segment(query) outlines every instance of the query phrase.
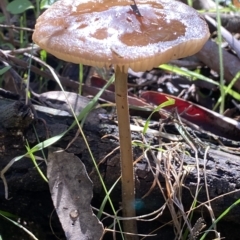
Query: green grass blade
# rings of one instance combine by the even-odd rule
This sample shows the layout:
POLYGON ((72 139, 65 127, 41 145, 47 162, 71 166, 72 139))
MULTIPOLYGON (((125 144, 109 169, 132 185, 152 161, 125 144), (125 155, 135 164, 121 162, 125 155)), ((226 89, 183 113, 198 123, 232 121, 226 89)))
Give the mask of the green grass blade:
MULTIPOLYGON (((173 72, 176 74, 189 78, 193 81, 197 79, 199 79, 208 82, 217 86, 220 87, 220 84, 207 77, 204 76, 196 72, 191 71, 187 69, 179 68, 179 67, 167 64, 163 64, 158 67, 161 68, 161 69, 173 72)), ((225 92, 225 96, 227 93, 237 100, 239 100, 240 102, 240 94, 237 92, 231 89, 240 76, 240 73, 237 73, 236 75, 228 86, 223 86, 225 92)))
POLYGON ((240 199, 239 199, 235 202, 222 213, 212 224, 209 228, 203 235, 200 239, 200 240, 204 240, 207 235, 211 230, 214 226, 215 225, 225 216, 235 207, 239 204, 240 204, 240 199))
POLYGON ((0 216, 1 216, 18 227, 26 232, 32 239, 37 240, 39 239, 36 237, 36 236, 23 226, 17 222, 12 220, 12 219, 9 218, 4 215, 0 212, 0 216))
POLYGON ((154 113, 159 111, 161 109, 167 106, 173 105, 175 102, 175 100, 170 98, 168 98, 168 100, 164 102, 155 108, 150 115, 146 121, 145 125, 144 126, 143 133, 144 135, 147 131, 150 121, 151 118, 154 113))
POLYGON ((29 156, 33 162, 33 163, 40 175, 46 183, 47 181, 48 183, 48 180, 43 173, 39 167, 36 161, 36 159, 32 152, 31 151, 30 146, 29 148, 28 142, 26 148, 29 156))

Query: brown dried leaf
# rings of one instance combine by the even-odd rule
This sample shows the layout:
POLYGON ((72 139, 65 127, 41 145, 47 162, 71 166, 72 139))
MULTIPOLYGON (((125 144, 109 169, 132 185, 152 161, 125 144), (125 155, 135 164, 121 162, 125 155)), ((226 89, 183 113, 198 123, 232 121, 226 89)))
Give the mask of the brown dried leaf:
POLYGON ((57 153, 55 148, 50 148, 49 151, 47 173, 49 180, 49 186, 53 202, 67 239, 70 240, 83 240, 88 239, 95 240, 99 240, 103 233, 103 228, 102 224, 93 213, 90 203, 93 195, 92 188, 92 182, 88 176, 84 165, 78 157, 73 154, 62 151, 57 153))

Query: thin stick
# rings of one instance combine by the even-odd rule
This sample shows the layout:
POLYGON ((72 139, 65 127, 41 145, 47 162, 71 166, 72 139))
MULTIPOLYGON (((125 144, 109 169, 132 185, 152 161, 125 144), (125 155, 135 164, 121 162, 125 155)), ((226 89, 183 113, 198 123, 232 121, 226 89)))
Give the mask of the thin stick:
MULTIPOLYGON (((119 128, 120 149, 121 157, 122 186, 122 201, 123 217, 135 217, 135 193, 133 163, 133 158, 131 138, 130 125, 129 109, 128 105, 127 90, 127 74, 120 70, 120 67, 116 66, 115 71, 115 95, 117 112, 119 128)), ((136 219, 131 219, 133 220, 123 221, 124 232, 134 233, 137 234, 137 228, 136 219)), ((134 235, 125 235, 125 239, 130 240, 134 240, 138 239, 138 236, 134 235)))

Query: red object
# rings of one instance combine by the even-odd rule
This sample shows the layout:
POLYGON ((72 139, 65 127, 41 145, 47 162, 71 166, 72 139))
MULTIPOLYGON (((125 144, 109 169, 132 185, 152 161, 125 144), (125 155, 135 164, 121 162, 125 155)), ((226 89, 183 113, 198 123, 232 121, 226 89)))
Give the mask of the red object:
POLYGON ((145 99, 149 103, 151 103, 157 106, 164 102, 169 98, 175 99, 175 104, 168 106, 164 108, 165 110, 172 111, 176 109, 179 115, 183 118, 198 126, 204 130, 208 131, 217 135, 236 140, 240 140, 240 123, 232 119, 210 110, 198 105, 182 99, 177 97, 172 96, 167 94, 150 91, 148 91, 141 94, 141 98, 145 99))

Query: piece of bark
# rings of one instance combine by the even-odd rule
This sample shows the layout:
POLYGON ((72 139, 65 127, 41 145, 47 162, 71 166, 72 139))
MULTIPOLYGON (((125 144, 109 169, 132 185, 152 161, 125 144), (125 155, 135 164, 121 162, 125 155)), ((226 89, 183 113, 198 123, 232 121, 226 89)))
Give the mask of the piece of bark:
POLYGON ((13 129, 15 128, 20 129, 24 129, 26 128, 33 122, 34 116, 33 112, 30 106, 25 105, 22 101, 10 101, 2 99, 2 103, 0 106, 0 126, 1 126, 6 129, 13 129))

